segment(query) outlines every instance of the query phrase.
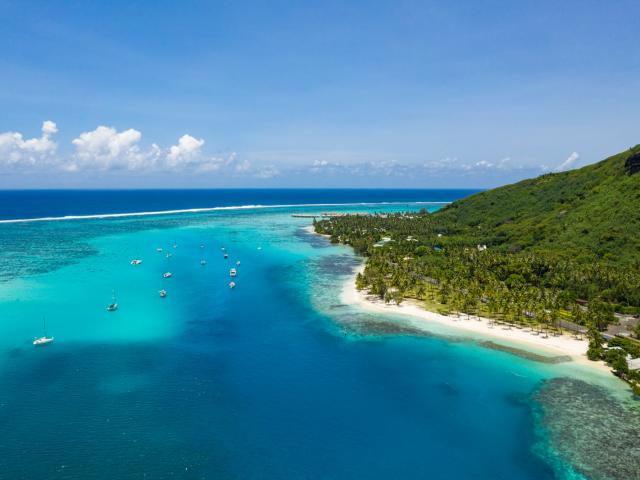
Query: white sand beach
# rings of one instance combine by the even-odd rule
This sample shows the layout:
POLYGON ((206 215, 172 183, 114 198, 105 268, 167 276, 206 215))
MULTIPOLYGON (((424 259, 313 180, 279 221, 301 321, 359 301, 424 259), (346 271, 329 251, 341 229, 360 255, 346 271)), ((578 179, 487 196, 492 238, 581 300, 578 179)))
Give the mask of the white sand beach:
POLYGON ((364 270, 364 264, 354 270, 354 275, 345 282, 341 294, 341 301, 346 304, 355 305, 372 312, 407 315, 414 321, 414 325, 428 330, 430 325, 445 326, 464 336, 468 336, 475 339, 489 340, 505 346, 517 348, 551 356, 570 356, 572 361, 598 370, 609 374, 610 368, 603 362, 594 362, 587 359, 586 354, 588 343, 586 339, 579 340, 570 334, 565 334, 556 336, 536 334, 527 328, 511 328, 501 325, 492 325, 490 319, 472 316, 468 319, 464 317, 448 316, 426 310, 412 300, 405 300, 401 305, 387 304, 363 291, 357 290, 355 284, 355 275, 364 270))

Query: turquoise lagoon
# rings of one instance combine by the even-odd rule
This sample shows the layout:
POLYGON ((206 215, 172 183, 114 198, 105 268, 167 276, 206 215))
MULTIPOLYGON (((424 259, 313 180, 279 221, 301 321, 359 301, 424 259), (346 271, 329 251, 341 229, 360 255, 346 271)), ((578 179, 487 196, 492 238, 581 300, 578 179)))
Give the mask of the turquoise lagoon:
MULTIPOLYGON (((569 366, 540 364, 515 355, 488 349, 453 332, 419 330, 401 318, 371 314, 340 302, 340 287, 360 261, 348 247, 336 246, 304 230, 311 220, 290 217, 292 213, 320 212, 326 208, 286 207, 118 218, 0 224, 0 479, 194 478, 235 479, 414 479, 469 479, 638 478, 638 416, 627 392, 614 380, 582 378, 569 366), (56 343, 35 349, 30 342, 42 333, 42 316, 56 343), (229 270, 240 259, 235 289, 228 288, 229 270), (114 289, 120 306, 116 312, 105 311, 114 289), (141 266, 129 265, 132 258, 142 258, 141 266), (157 292, 164 287, 169 295, 162 300, 157 292), (174 273, 171 279, 162 279, 165 270, 174 273)), ((340 211, 416 210, 424 205, 404 204, 339 207, 340 211)))

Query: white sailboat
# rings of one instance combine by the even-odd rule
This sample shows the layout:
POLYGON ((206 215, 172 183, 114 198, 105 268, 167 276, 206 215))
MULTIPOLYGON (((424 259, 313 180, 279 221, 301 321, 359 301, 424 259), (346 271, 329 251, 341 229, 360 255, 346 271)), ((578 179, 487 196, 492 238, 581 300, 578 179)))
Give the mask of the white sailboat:
POLYGON ((167 295, 167 291, 165 289, 161 289, 159 292, 159 294, 161 298, 165 298, 167 295))
POLYGON ((113 290, 112 293, 112 303, 107 306, 106 310, 110 312, 116 311, 118 308, 118 304, 116 300, 115 290, 113 290))
POLYGON ((231 281, 229 284, 229 288, 233 289, 233 287, 234 289, 236 285, 235 282, 231 281))
POLYGON ((54 337, 48 337, 46 333, 46 320, 43 316, 43 336, 41 337, 35 337, 33 341, 33 345, 36 346, 43 346, 51 343, 54 341, 54 337))
MULTIPOLYGON (((172 273, 169 271, 165 271, 167 272, 163 273, 163 278, 167 279, 172 277, 172 273)), ((169 257, 167 257, 167 265, 169 265, 169 257)))

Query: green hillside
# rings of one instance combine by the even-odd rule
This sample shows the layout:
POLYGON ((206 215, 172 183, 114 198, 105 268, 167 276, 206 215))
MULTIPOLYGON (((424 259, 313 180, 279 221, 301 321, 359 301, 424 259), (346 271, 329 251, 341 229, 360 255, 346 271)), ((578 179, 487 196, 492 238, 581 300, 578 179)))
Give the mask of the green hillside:
POLYGON ((553 253, 580 261, 586 261, 595 258, 616 264, 637 261, 640 256, 640 173, 630 175, 625 167, 625 162, 634 155, 640 156, 640 145, 598 163, 568 172, 546 174, 539 177, 476 194, 452 204, 435 214, 433 218, 445 224, 453 224, 455 232, 473 231, 480 242, 500 249, 516 252, 521 250, 553 253))
POLYGON ((577 324, 589 329, 590 342, 588 356, 592 360, 603 359, 640 394, 640 371, 629 371, 626 356, 640 357, 640 323, 634 327, 634 338, 612 338, 608 345, 620 348, 604 350, 600 333, 619 321, 612 313, 640 314, 640 145, 598 163, 569 172, 554 173, 476 194, 451 204, 432 215, 425 211, 383 215, 347 215, 315 222, 316 232, 331 235, 331 241, 348 244, 367 258, 365 269, 356 278, 357 287, 390 302, 400 303, 407 299, 417 301, 426 308, 449 315, 486 316, 496 322, 529 329, 534 333, 560 332, 563 328, 580 329, 577 324))
MULTIPOLYGON (((393 302, 409 298, 439 303, 435 307, 464 311, 487 307, 478 304, 494 297, 508 298, 510 315, 521 316, 523 297, 529 305, 542 295, 546 304, 556 304, 577 314, 574 302, 595 301, 619 312, 640 312, 640 145, 600 162, 568 172, 553 173, 483 192, 455 202, 432 215, 426 212, 389 215, 348 215, 318 222, 315 227, 318 232, 331 235, 332 241, 351 245, 368 259, 364 274, 359 279, 359 285, 393 302)), ((599 320, 599 328, 613 320, 599 320)), ((580 324, 586 319, 574 318, 580 324)))

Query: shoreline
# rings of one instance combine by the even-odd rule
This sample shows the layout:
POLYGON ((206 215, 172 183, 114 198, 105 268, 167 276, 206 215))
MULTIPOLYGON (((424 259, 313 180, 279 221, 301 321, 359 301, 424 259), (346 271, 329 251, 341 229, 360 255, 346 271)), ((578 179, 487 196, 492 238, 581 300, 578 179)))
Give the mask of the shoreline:
POLYGON ((611 368, 602 361, 595 362, 588 359, 586 353, 589 341, 576 339, 572 336, 564 334, 556 337, 552 336, 545 338, 539 335, 534 335, 527 329, 509 328, 499 325, 489 325, 490 319, 482 317, 457 317, 444 315, 424 309, 415 300, 405 299, 401 305, 387 304, 363 291, 356 290, 355 276, 364 270, 364 264, 355 268, 351 276, 344 282, 340 295, 341 302, 348 305, 353 305, 370 312, 401 315, 412 321, 412 325, 428 331, 430 326, 443 327, 476 341, 482 346, 482 341, 488 341, 498 346, 498 350, 509 351, 510 347, 535 354, 546 354, 550 360, 556 357, 565 357, 569 359, 561 363, 587 367, 591 370, 615 378, 612 373, 611 368))

